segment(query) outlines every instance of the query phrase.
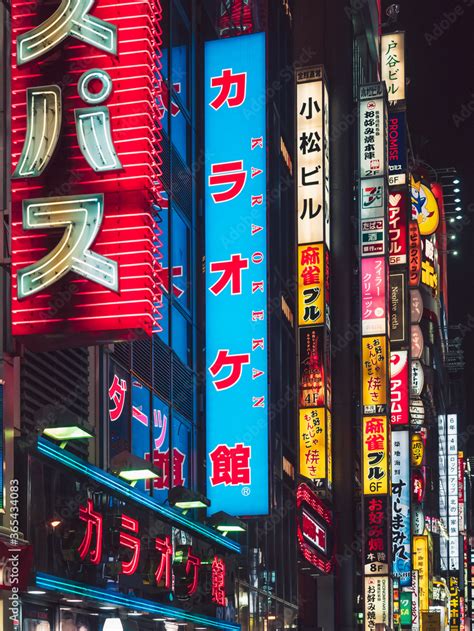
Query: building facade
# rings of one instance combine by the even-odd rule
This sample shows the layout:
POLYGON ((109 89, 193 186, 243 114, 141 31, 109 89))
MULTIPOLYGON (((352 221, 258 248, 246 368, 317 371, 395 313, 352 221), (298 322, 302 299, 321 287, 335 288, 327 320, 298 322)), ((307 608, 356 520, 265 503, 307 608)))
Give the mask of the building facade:
POLYGON ((0 535, 3 628, 27 631, 158 631, 182 628, 254 631, 438 628, 462 629, 468 600, 470 476, 458 437, 466 420, 449 388, 447 294, 448 252, 442 178, 417 159, 409 140, 403 33, 391 8, 376 2, 288 0, 142 0, 59 3, 58 7, 12 0, 11 13, 1 6, 5 80, 0 90, 3 233, 1 285, 2 321, 3 498, 0 535))

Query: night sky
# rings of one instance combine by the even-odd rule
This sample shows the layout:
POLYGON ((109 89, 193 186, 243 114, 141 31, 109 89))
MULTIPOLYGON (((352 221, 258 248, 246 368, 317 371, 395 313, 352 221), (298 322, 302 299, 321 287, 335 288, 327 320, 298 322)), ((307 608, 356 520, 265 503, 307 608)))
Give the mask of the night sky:
MULTIPOLYGON (((457 233, 456 246, 459 251, 458 257, 449 254, 448 292, 449 296, 449 325, 474 323, 474 93, 474 0, 443 1, 437 0, 405 0, 400 3, 401 8, 398 27, 407 31, 407 73, 410 83, 408 87, 408 122, 415 154, 434 168, 455 167, 458 171, 461 181, 461 194, 464 218, 461 230, 457 233)), ((466 332, 463 337, 466 365, 465 376, 468 410, 466 424, 474 424, 474 326, 471 331, 466 332)), ((470 441, 469 455, 474 455, 474 441, 470 441)))

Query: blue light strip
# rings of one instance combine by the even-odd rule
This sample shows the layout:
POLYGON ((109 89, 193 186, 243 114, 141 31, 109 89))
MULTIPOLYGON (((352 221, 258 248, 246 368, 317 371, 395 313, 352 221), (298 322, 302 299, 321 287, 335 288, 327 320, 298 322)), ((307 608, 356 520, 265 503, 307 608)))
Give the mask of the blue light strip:
POLYGON ((221 546, 233 552, 240 554, 241 550, 240 544, 219 534, 211 528, 190 519, 181 513, 170 507, 159 504, 155 499, 136 489, 112 475, 88 463, 55 445, 42 437, 38 437, 37 449, 40 453, 57 462, 84 475, 108 488, 149 509, 166 519, 185 528, 195 534, 221 546))
POLYGON ((90 587, 80 583, 63 579, 45 573, 36 573, 36 585, 43 589, 81 596, 87 599, 127 608, 136 611, 142 611, 149 614, 169 617, 202 625, 207 627, 232 631, 240 631, 240 625, 193 613, 177 608, 161 604, 145 599, 130 597, 120 593, 108 591, 104 589, 90 587))

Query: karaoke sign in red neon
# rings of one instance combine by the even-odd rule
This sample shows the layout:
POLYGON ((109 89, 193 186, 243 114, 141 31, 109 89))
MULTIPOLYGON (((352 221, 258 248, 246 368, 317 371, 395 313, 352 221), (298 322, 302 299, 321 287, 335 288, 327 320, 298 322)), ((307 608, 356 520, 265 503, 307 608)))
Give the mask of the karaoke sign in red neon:
POLYGON ((159 317, 160 232, 155 219, 160 203, 161 124, 159 107, 161 39, 161 9, 159 0, 130 0, 119 4, 114 0, 62 0, 56 10, 37 2, 11 1, 12 28, 12 203, 11 226, 12 275, 12 334, 28 338, 32 336, 57 336, 58 344, 68 344, 78 337, 105 340, 124 339, 156 330, 159 317))

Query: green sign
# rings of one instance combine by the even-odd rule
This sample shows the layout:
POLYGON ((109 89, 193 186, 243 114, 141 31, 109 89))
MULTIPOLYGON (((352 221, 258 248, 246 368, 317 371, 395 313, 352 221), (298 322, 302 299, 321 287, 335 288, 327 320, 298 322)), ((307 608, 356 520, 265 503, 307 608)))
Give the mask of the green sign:
POLYGON ((412 626, 412 592, 402 592, 400 599, 400 620, 402 626, 412 626))

